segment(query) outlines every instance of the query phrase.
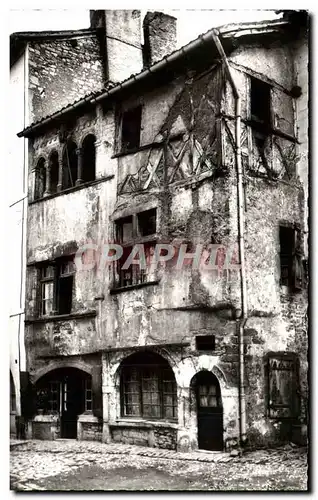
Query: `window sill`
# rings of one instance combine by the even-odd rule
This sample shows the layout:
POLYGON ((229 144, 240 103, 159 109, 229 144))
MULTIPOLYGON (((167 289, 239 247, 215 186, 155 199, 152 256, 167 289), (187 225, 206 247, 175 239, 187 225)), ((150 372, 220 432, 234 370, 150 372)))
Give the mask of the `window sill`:
POLYGON ((114 422, 110 422, 109 425, 112 427, 135 427, 151 428, 155 427, 162 428, 167 428, 178 429, 178 423, 176 423, 177 419, 175 421, 153 420, 135 419, 127 417, 127 418, 118 419, 114 422))
POLYGON ((155 281, 151 281, 138 284, 131 285, 123 287, 114 287, 110 289, 110 293, 111 295, 124 292, 133 290, 149 286, 151 286, 159 284, 159 280, 153 280, 155 281))
POLYGON ((71 193, 72 192, 78 191, 99 183, 111 180, 114 178, 114 175, 111 175, 96 179, 92 181, 82 183, 77 186, 74 186, 63 190, 32 201, 29 201, 29 205, 32 205, 41 202, 67 194, 71 193))
POLYGON ((75 313, 59 315, 55 315, 37 318, 28 318, 25 320, 25 324, 42 323, 49 322, 62 321, 74 319, 82 319, 86 318, 95 317, 97 314, 96 310, 92 310, 90 311, 79 313, 75 313))

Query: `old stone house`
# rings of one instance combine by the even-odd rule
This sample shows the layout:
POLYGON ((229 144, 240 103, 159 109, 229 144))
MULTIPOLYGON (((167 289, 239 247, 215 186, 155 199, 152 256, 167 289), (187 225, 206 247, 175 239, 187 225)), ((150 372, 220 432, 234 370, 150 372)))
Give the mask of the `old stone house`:
POLYGON ((25 409, 29 437, 54 439, 58 437, 123 442, 183 450, 200 448, 213 450, 230 449, 236 445, 254 446, 304 438, 307 415, 307 223, 308 77, 307 16, 303 13, 289 13, 275 21, 212 29, 181 49, 175 50, 176 19, 157 13, 148 13, 143 22, 144 42, 141 46, 141 27, 139 11, 94 11, 91 16, 91 30, 98 41, 99 55, 90 59, 91 50, 74 38, 29 47, 36 71, 32 102, 43 114, 18 135, 29 139, 29 153, 25 346, 29 381, 25 409), (159 243, 164 250, 159 267, 149 265, 159 243), (122 248, 121 259, 111 261, 108 244, 122 248), (86 54, 81 68, 70 63, 74 53, 86 54), (134 248, 140 249, 135 261, 124 264, 134 248), (92 90, 83 97, 79 87, 92 90), (103 81, 103 88, 94 88, 95 83, 103 81), (140 266, 142 252, 147 265, 140 266))

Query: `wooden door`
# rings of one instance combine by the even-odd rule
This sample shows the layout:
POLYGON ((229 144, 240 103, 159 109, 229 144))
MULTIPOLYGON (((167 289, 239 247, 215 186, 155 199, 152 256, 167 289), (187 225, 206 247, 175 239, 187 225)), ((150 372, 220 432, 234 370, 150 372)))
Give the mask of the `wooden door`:
POLYGON ((219 384, 217 378, 210 372, 203 372, 197 377, 196 388, 197 407, 198 429, 198 445, 200 449, 219 451, 223 450, 223 411, 219 384))

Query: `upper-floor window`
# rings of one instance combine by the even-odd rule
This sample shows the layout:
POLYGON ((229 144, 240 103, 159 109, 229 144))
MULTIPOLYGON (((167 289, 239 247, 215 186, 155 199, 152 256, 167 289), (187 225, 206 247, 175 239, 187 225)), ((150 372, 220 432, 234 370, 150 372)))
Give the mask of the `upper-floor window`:
POLYGON ((266 131, 270 128, 271 124, 271 89, 270 85, 252 76, 250 80, 251 84, 250 102, 251 112, 251 119, 253 123, 253 126, 261 130, 266 131))
POLYGON ((49 193, 54 195, 57 191, 58 182, 59 174, 59 162, 58 155, 57 151, 52 151, 49 158, 49 170, 50 178, 49 193))
POLYGON ((279 230, 280 252, 280 279, 281 285, 286 286, 292 290, 302 289, 303 274, 302 271, 302 260, 301 237, 301 231, 297 228, 294 227, 280 226, 279 230))
POLYGON ((40 280, 41 289, 40 300, 40 316, 48 316, 55 313, 60 314, 69 314, 72 309, 73 290, 75 269, 73 257, 59 259, 55 262, 49 263, 41 267, 40 271, 41 275, 40 280))
POLYGON ((141 105, 123 112, 122 116, 121 131, 121 151, 127 151, 135 149, 140 146, 141 117, 142 113, 142 109, 141 105))
POLYGON ((37 163, 35 171, 36 176, 35 177, 35 189, 34 198, 37 199, 43 198, 46 188, 46 169, 45 160, 44 158, 40 158, 37 163))
POLYGON ((156 240, 156 209, 152 209, 136 214, 116 220, 116 231, 117 241, 123 246, 123 253, 121 258, 117 262, 117 286, 122 287, 143 283, 152 280, 151 260, 153 256, 156 240), (134 251, 137 251, 134 259, 139 263, 129 263, 134 251))
POLYGON ((82 145, 82 152, 81 150, 83 164, 81 173, 83 182, 87 182, 95 180, 96 170, 96 162, 95 143, 96 139, 94 135, 90 134, 84 138, 82 145))
POLYGON ((62 185, 62 189, 66 189, 75 186, 77 178, 77 173, 78 168, 77 159, 77 147, 76 143, 72 141, 68 141, 64 148, 63 155, 62 160, 63 158, 63 166, 62 185))

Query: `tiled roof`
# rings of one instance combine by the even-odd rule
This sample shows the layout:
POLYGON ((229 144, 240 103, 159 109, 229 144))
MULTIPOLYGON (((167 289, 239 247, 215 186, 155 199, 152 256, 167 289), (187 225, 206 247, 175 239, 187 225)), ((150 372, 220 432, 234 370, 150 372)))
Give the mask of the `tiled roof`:
POLYGON ((202 40, 202 44, 212 31, 217 31, 223 39, 227 39, 243 37, 247 35, 260 35, 277 31, 288 24, 286 20, 279 19, 272 21, 261 21, 253 23, 249 22, 245 23, 225 25, 221 27, 211 29, 204 33, 199 35, 196 39, 191 41, 187 44, 176 50, 167 56, 165 56, 148 68, 138 73, 130 75, 127 79, 117 83, 110 83, 105 87, 97 91, 92 92, 81 98, 65 106, 58 111, 46 116, 31 124, 18 134, 19 137, 24 136, 34 128, 40 126, 43 122, 52 120, 60 115, 68 112, 77 107, 86 103, 92 102, 97 98, 105 94, 106 99, 110 90, 114 89, 114 91, 119 90, 131 80, 132 83, 143 74, 149 74, 153 73, 155 68, 161 64, 172 60, 176 61, 180 56, 180 58, 193 46, 202 40))

